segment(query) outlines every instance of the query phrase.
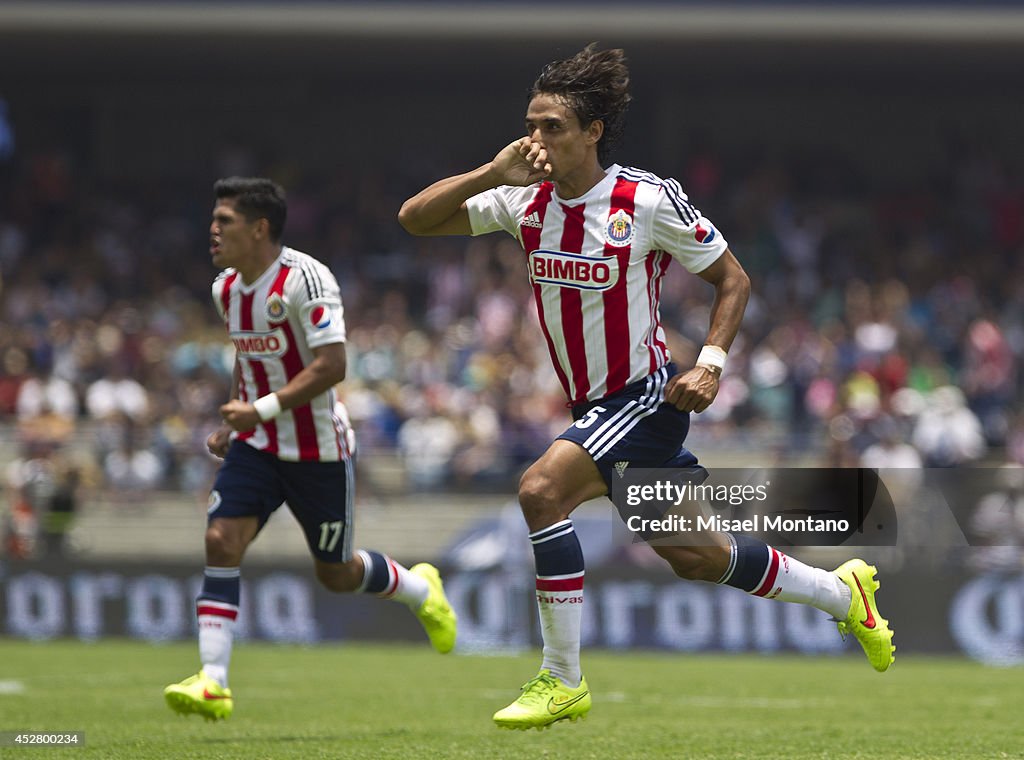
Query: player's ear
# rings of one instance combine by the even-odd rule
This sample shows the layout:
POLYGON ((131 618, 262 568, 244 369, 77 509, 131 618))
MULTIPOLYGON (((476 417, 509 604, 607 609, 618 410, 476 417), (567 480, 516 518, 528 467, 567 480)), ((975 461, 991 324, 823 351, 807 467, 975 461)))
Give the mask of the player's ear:
POLYGON ((265 218, 258 218, 253 226, 254 235, 259 239, 264 239, 269 238, 269 221, 265 218))
POLYGON ((600 119, 595 119, 590 122, 585 131, 586 135, 586 141, 588 145, 596 145, 600 140, 603 135, 604 129, 604 122, 600 119))

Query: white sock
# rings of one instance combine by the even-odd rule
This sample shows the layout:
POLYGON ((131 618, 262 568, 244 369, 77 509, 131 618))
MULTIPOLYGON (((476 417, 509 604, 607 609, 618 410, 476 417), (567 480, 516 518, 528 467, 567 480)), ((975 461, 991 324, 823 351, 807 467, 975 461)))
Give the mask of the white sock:
POLYGON ((233 641, 233 631, 238 611, 237 606, 206 599, 198 599, 197 604, 198 638, 200 659, 203 672, 226 689, 228 685, 228 673, 233 641))
POLYGON ((543 640, 543 659, 541 668, 546 669, 570 687, 577 687, 581 681, 580 650, 584 573, 580 572, 569 576, 536 576, 536 593, 543 640))
POLYGON ((770 589, 761 595, 782 601, 806 604, 824 611, 839 620, 845 620, 850 607, 851 595, 849 587, 834 573, 807 565, 775 549, 768 547, 773 554, 763 583, 767 583, 774 569, 775 577, 770 589))

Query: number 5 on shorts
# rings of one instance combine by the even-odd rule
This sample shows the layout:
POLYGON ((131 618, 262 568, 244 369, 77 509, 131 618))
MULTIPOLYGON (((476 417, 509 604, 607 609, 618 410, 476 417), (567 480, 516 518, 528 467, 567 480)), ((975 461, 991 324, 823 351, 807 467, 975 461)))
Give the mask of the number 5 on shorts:
POLYGON ((600 414, 606 411, 606 408, 601 406, 595 406, 586 413, 586 415, 574 423, 574 426, 580 429, 584 429, 588 428, 598 420, 600 414))
POLYGON ((318 550, 329 552, 334 550, 341 536, 343 523, 342 521, 334 521, 320 523, 320 538, 318 546, 318 550))

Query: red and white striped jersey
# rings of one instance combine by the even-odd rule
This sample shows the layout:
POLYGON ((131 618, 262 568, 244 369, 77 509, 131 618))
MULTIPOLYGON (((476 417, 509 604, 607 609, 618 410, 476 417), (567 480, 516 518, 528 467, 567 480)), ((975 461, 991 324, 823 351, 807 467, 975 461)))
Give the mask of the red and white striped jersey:
MULTIPOLYGON (((239 273, 233 268, 225 269, 215 280, 212 287, 213 300, 234 345, 240 368, 239 398, 249 402, 281 388, 314 359, 313 348, 346 341, 346 336, 340 292, 336 279, 325 265, 304 253, 283 246, 280 256, 255 282, 245 285, 239 273)), ((337 414, 335 392, 331 389, 304 405, 283 411, 279 416, 235 437, 256 448, 288 461, 340 461, 350 458, 344 424, 337 414)))
POLYGON ((724 253, 728 244, 720 232, 691 205, 676 179, 664 180, 643 170, 612 165, 602 180, 580 197, 565 202, 558 197, 553 183, 545 181, 526 187, 501 186, 472 197, 466 201, 473 235, 503 230, 516 237, 524 248, 541 324, 556 373, 571 404, 600 399, 658 370, 671 360, 659 316, 660 283, 673 257, 691 272, 702 272, 724 253))

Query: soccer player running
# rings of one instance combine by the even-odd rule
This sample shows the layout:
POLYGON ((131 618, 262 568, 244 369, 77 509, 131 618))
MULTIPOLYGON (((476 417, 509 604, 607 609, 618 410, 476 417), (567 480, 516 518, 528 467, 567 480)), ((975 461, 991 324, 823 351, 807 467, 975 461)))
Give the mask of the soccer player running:
MULTIPOLYGON (((579 660, 585 561, 569 515, 580 503, 610 492, 616 466, 697 468, 695 457, 683 447, 691 412, 703 412, 715 399, 728 351, 738 331, 749 293, 749 280, 718 229, 692 205, 678 183, 635 168, 606 163, 611 148, 622 133, 629 96, 629 74, 622 49, 598 51, 592 44, 572 58, 547 64, 533 85, 525 118, 526 134, 500 150, 493 160, 472 171, 437 181, 404 203, 398 221, 413 235, 477 235, 503 230, 522 243, 545 341, 575 421, 522 476, 518 495, 535 554, 537 599, 543 639, 543 660, 538 675, 526 683, 518 700, 493 715, 498 726, 524 729, 584 717, 592 700, 579 660), (673 259, 712 285, 715 291, 707 337, 694 367, 679 371, 671 362, 657 310, 662 278, 673 259)), ((834 616, 842 634, 854 633, 876 670, 885 671, 893 660, 892 633, 874 605, 875 568, 854 559, 831 572, 806 565, 742 533, 714 533, 706 545, 651 545, 681 578, 730 585, 755 595, 812 605, 834 616)))
POLYGON ((224 424, 207 438, 209 451, 223 460, 210 495, 206 536, 206 566, 197 605, 200 672, 164 690, 166 703, 178 713, 197 713, 212 720, 230 717, 234 707, 227 673, 240 597, 240 567, 245 551, 272 514, 285 500, 305 533, 318 580, 330 591, 371 593, 407 604, 422 624, 435 650, 446 654, 455 646, 456 618, 446 598, 437 569, 425 562, 407 569, 382 553, 352 549, 354 477, 350 436, 336 409, 334 387, 346 373, 345 328, 339 287, 330 270, 317 259, 280 244, 287 211, 283 189, 272 181, 259 178, 230 178, 217 181, 210 233, 212 262, 223 270, 213 284, 213 300, 237 352, 231 398, 220 410, 224 424))

